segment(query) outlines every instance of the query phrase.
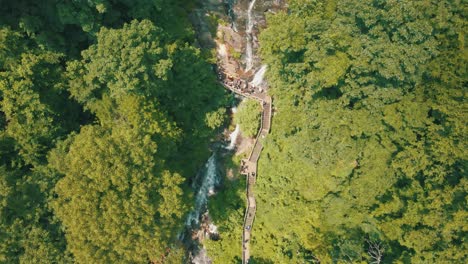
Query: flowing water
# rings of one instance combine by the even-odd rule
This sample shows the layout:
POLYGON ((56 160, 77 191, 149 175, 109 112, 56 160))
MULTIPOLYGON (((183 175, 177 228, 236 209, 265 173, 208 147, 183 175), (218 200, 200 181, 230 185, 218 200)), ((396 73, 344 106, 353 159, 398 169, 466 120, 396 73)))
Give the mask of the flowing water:
POLYGON ((262 65, 260 69, 258 70, 254 76, 253 80, 250 83, 254 86, 261 86, 263 84, 264 80, 264 76, 266 72, 267 68, 267 65, 262 65))
MULTIPOLYGON (((214 224, 210 222, 207 212, 208 197, 215 194, 215 189, 220 185, 221 179, 221 174, 217 165, 217 155, 222 155, 222 149, 230 150, 234 149, 237 138, 240 132, 240 128, 237 124, 235 129, 230 135, 230 144, 224 148, 216 148, 204 166, 197 175, 192 186, 195 192, 194 203, 194 208, 187 217, 185 222, 186 228, 185 232, 180 235, 180 240, 187 244, 189 250, 193 257, 191 259, 192 263, 201 264, 212 263, 205 248, 201 246, 200 241, 193 237, 194 232, 198 232, 207 227, 205 230, 212 239, 211 235, 216 235, 219 239, 218 229, 214 224)), ((245 35, 245 67, 244 71, 248 72, 255 69, 254 41, 256 38, 254 27, 264 27, 266 24, 264 18, 264 11, 283 7, 283 0, 224 0, 228 7, 226 14, 230 20, 233 31, 240 36, 245 35), (245 29, 236 26, 245 23, 245 29)), ((256 72, 251 82, 252 85, 262 87, 264 80, 264 75, 267 69, 267 65, 262 65, 256 72)), ((228 58, 228 49, 223 43, 218 48, 218 54, 224 58, 228 58)), ((206 6, 210 6, 210 3, 222 3, 219 1, 206 0, 206 6)), ((232 110, 234 114, 236 110, 235 106, 232 110)))
POLYGON ((216 161, 216 156, 214 152, 206 163, 202 175, 197 192, 195 198, 195 204, 194 209, 188 216, 186 221, 186 225, 189 226, 198 225, 199 223, 201 214, 206 210, 207 205, 208 197, 215 193, 215 187, 219 184, 220 180, 219 176, 217 172, 216 161))
POLYGON ((237 139, 240 132, 240 128, 239 124, 236 124, 235 130, 230 134, 230 144, 225 148, 229 150, 235 149, 234 148, 236 144, 237 139))
POLYGON ((217 226, 210 222, 207 209, 209 196, 214 195, 215 193, 215 188, 220 185, 221 178, 217 166, 217 151, 215 150, 198 174, 191 187, 195 190, 195 202, 193 210, 189 214, 186 219, 185 225, 186 225, 185 231, 179 235, 179 240, 185 244, 191 256, 189 261, 194 264, 211 264, 212 262, 206 251, 205 247, 200 244, 200 240, 204 237, 208 237, 214 240, 219 239, 219 235, 217 226), (194 234, 198 237, 194 239, 194 234))
POLYGON ((223 58, 227 57, 228 53, 227 52, 226 45, 224 44, 220 44, 217 49, 218 54, 223 58))
POLYGON ((252 69, 253 65, 253 42, 252 44, 253 37, 252 32, 254 25, 255 21, 252 15, 252 11, 254 6, 255 6, 256 0, 252 0, 249 5, 248 8, 247 13, 246 34, 246 65, 245 72, 247 72, 252 69))

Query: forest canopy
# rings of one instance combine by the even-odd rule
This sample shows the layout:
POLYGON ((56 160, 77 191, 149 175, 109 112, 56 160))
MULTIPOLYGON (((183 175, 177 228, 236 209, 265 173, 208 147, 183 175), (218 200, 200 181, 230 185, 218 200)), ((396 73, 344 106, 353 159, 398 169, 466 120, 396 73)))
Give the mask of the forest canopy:
POLYGON ((260 120, 261 113, 261 109, 259 103, 252 99, 244 99, 239 105, 237 111, 234 116, 234 123, 239 124, 241 130, 244 136, 251 137, 255 137, 258 131, 260 120))
MULTIPOLYGON (((467 194, 468 188, 467 103, 466 2, 459 0, 289 0, 283 11, 263 10, 267 17, 267 27, 261 30, 259 51, 263 63, 269 66, 265 77, 274 103, 271 132, 264 140, 255 186, 256 212, 251 241, 251 263, 464 263, 468 259, 467 194)), ((0 4, 0 263, 186 263, 187 252, 180 240, 185 218, 193 205, 192 181, 209 154, 210 141, 220 138, 220 128, 226 125, 228 98, 216 78, 213 51, 201 50, 190 20, 196 1, 172 0, 127 0, 45 1, 11 0, 0 4)), ((221 155, 227 174, 218 194, 207 204, 211 220, 219 225, 220 235, 203 243, 215 263, 239 263, 245 204, 245 181, 236 178, 241 156, 221 155)), ((261 106, 254 100, 244 100, 233 118, 247 137, 256 137, 261 106)), ((217 16, 211 16, 210 31, 216 27, 217 16)))
POLYGON ((467 191, 467 106, 465 99, 467 82, 465 41, 466 23, 466 6, 460 1, 339 1, 291 0, 287 11, 268 16, 268 26, 260 36, 262 58, 269 66, 268 79, 275 106, 272 135, 268 137, 259 167, 257 213, 253 250, 257 258, 274 263, 301 263, 305 261, 327 263, 355 263, 376 261, 376 246, 383 253, 379 263, 457 263, 467 259, 466 199, 467 191))
POLYGON ((164 260, 173 263, 182 263, 185 255, 177 237, 183 225, 183 219, 191 205, 189 182, 208 155, 209 138, 224 122, 224 94, 207 59, 195 45, 194 32, 188 20, 191 5, 181 5, 182 1, 48 1, 26 1, 5 1, 0 7, 0 263, 144 263, 164 260))

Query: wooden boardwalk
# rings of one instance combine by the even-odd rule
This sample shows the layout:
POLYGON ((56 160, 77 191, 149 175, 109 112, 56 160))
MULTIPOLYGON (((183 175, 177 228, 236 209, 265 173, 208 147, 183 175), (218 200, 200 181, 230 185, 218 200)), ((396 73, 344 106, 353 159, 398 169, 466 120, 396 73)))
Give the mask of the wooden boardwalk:
POLYGON ((255 217, 256 209, 256 202, 254 192, 254 188, 257 175, 257 165, 263 146, 262 142, 269 132, 271 127, 272 107, 272 102, 271 97, 267 95, 265 91, 253 86, 246 81, 241 79, 235 78, 221 72, 217 75, 224 87, 239 95, 256 100, 261 104, 262 110, 260 127, 252 150, 248 158, 241 161, 241 173, 247 177, 246 186, 247 206, 244 218, 242 241, 242 264, 248 264, 250 257, 250 244, 252 229, 255 217))

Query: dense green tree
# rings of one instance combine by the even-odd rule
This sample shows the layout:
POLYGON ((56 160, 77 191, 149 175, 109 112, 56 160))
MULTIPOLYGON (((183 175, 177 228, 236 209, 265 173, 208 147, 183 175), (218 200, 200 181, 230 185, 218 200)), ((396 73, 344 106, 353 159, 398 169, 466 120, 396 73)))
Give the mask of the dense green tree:
POLYGON ((240 263, 240 252, 242 252, 241 243, 242 238, 243 218, 245 211, 245 180, 237 173, 239 169, 239 158, 227 156, 223 162, 228 165, 226 169, 231 171, 234 175, 228 177, 224 176, 222 187, 216 196, 210 198, 208 208, 211 220, 218 227, 219 237, 204 240, 203 244, 206 249, 211 260, 215 263, 240 263))
POLYGON ((54 219, 47 204, 51 190, 58 178, 45 167, 47 152, 55 146, 56 141, 64 137, 67 133, 76 128, 82 112, 77 104, 68 100, 68 94, 65 89, 65 76, 60 54, 41 50, 21 34, 8 28, 0 28, 0 114, 2 118, 0 129, 0 180, 1 184, 0 207, 0 263, 66 263, 71 260, 65 251, 66 245, 58 224, 54 219))
POLYGON ((246 99, 240 103, 237 111, 234 116, 234 122, 239 125, 242 132, 245 136, 250 137, 254 137, 257 135, 260 123, 261 108, 260 103, 256 101, 251 99, 246 99))
POLYGON ((181 1, 44 1, 40 3, 22 0, 1 2, 0 8, 0 263, 95 263, 164 261, 168 263, 183 263, 184 253, 174 236, 180 231, 183 216, 187 211, 190 194, 186 179, 194 175, 195 170, 206 157, 208 140, 223 122, 223 90, 218 86, 212 69, 197 49, 191 46, 193 32, 188 23, 187 8, 181 1))
POLYGON ((26 169, 12 167, 2 164, 0 167, 0 238, 0 263, 66 263, 70 262, 70 257, 65 252, 66 245, 58 224, 52 219, 50 211, 45 204, 48 193, 47 191, 54 182, 44 170, 31 172, 26 169))
POLYGON ((67 143, 56 150, 49 159, 52 166, 65 176, 56 186, 57 197, 52 205, 65 228, 68 247, 78 263, 109 263, 113 262, 128 263, 142 263, 156 259, 161 255, 174 237, 175 231, 181 224, 181 218, 183 214, 182 191, 179 186, 184 181, 181 176, 164 169, 163 160, 159 159, 157 153, 158 145, 147 136, 141 133, 138 128, 133 129, 129 123, 127 127, 114 128, 111 132, 99 126, 87 126, 82 128, 79 134, 69 139, 67 143))
POLYGON ((220 128, 225 122, 226 118, 226 108, 219 108, 218 110, 208 113, 207 114, 205 120, 206 123, 209 128, 214 129, 220 128))
POLYGON ((3 1, 0 7, 0 25, 7 25, 26 34, 43 47, 74 56, 78 56, 80 51, 93 42, 95 34, 100 31, 102 26, 111 27, 120 27, 124 24, 134 19, 149 19, 156 23, 166 31, 171 33, 172 39, 190 39, 193 34, 184 9, 191 5, 183 5, 183 0, 140 0, 136 1, 120 0, 61 1, 53 0, 47 0, 39 2, 27 0, 19 0, 17 1, 3 1))
POLYGON ((182 218, 188 209, 187 193, 183 181, 194 174, 199 158, 194 152, 186 153, 185 149, 203 147, 212 130, 205 121, 211 113, 219 107, 219 102, 209 102, 210 98, 222 98, 210 68, 199 56, 199 51, 185 44, 173 43, 164 31, 148 20, 127 23, 120 29, 102 29, 97 35, 97 43, 82 53, 83 59, 69 62, 67 69, 70 95, 95 116, 95 124, 83 126, 78 134, 71 136, 49 156, 49 164, 62 178, 55 187, 56 197, 53 202, 53 207, 65 230, 68 248, 78 263, 144 263, 148 261, 158 261, 162 258, 179 259, 179 253, 170 255, 165 248, 174 248, 173 252, 180 250, 175 242, 183 224, 182 218), (196 162, 187 165, 185 157, 196 162))
POLYGON ((21 148, 20 152, 26 163, 36 165, 45 161, 45 154, 53 145, 53 140, 59 136, 76 127, 76 123, 80 116, 80 108, 68 99, 69 94, 65 89, 65 77, 60 54, 44 51, 28 46, 25 39, 19 34, 8 29, 2 29, 0 34, 2 35, 2 43, 4 54, 0 54, 0 61, 3 69, 0 73, 0 87, 1 109, 7 122, 5 133, 16 140, 21 148))
MULTIPOLYGON (((216 110, 222 101, 223 91, 217 84, 210 66, 202 59, 199 50, 185 44, 173 43, 162 29, 153 25, 150 21, 146 20, 140 22, 134 21, 118 30, 104 28, 97 36, 98 43, 83 52, 83 60, 69 62, 68 69, 70 81, 70 91, 73 97, 84 104, 85 108, 96 114, 102 126, 111 126, 115 120, 121 118, 121 112, 115 110, 127 100, 121 97, 129 95, 145 98, 143 101, 161 113, 167 115, 167 120, 182 130, 181 139, 178 145, 180 151, 174 152, 171 162, 177 163, 189 159, 202 160, 206 153, 205 145, 212 130, 207 123, 207 115, 216 110)), ((192 164, 180 166, 185 173, 194 173, 198 161, 192 164)))
POLYGON ((367 241, 381 241, 385 249, 383 262, 459 262, 466 258, 466 231, 459 219, 465 215, 467 184, 463 175, 466 171, 466 107, 464 103, 466 78, 464 33, 466 29, 461 2, 437 1, 317 1, 298 0, 289 2, 289 10, 268 17, 269 25, 261 34, 261 50, 264 60, 269 66, 268 78, 275 101, 275 113, 272 134, 267 140, 260 161, 258 185, 258 202, 254 251, 261 257, 279 262, 289 262, 306 258, 301 252, 310 252, 314 258, 325 262, 370 261, 367 241))
POLYGON ((0 247, 0 263, 69 263, 71 259, 65 251, 66 245, 58 223, 53 218, 51 212, 47 205, 47 200, 54 185, 57 180, 45 166, 37 166, 33 169, 25 163, 19 152, 20 148, 15 140, 2 131, 0 135, 0 247))

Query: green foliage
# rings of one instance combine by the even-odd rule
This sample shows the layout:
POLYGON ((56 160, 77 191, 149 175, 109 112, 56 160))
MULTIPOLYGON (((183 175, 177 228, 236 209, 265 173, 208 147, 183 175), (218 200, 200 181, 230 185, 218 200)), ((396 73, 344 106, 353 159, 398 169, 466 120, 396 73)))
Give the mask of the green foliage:
POLYGON ((226 167, 226 171, 233 173, 230 177, 226 176, 223 180, 223 186, 216 196, 210 198, 208 207, 211 219, 218 228, 219 235, 219 239, 215 240, 206 240, 202 243, 207 249, 208 254, 214 263, 231 263, 236 264, 241 261, 240 257, 242 236, 243 218, 245 210, 245 178, 238 174, 239 168, 239 161, 237 156, 226 156, 223 161, 226 167))
POLYGON ((1 3, 0 12, 0 263, 143 263, 162 260, 166 263, 181 263, 186 260, 182 246, 175 243, 191 194, 185 180, 195 175, 195 170, 206 157, 208 140, 223 122, 223 90, 218 85, 211 67, 202 56, 200 51, 189 44, 194 35, 180 1, 81 1, 67 2, 51 0, 39 2, 21 0, 1 3))
POLYGON ((50 160, 51 166, 57 169, 65 177, 57 183, 55 190, 58 196, 53 203, 53 208, 65 227, 68 247, 78 263, 104 263, 117 262, 126 263, 143 262, 155 259, 164 253, 164 249, 180 225, 184 209, 180 184, 184 181, 181 176, 163 169, 163 165, 157 154, 157 144, 136 129, 115 129, 111 132, 97 126, 86 126, 81 129, 80 133, 69 140, 68 146, 59 149, 51 154, 50 160))
POLYGON ((162 259, 163 263, 172 264, 186 263, 186 259, 184 250, 180 248, 172 248, 167 255, 162 259))
POLYGON ((58 179, 46 166, 46 153, 55 146, 55 142, 76 127, 80 114, 80 109, 75 103, 68 100, 68 94, 64 89, 65 85, 64 70, 61 64, 62 54, 40 50, 17 32, 7 28, 0 28, 0 114, 2 121, 0 129, 0 263, 67 263, 71 261, 70 256, 65 251, 66 245, 59 224, 52 218, 52 213, 47 204, 51 190, 58 179))
MULTIPOLYGON (((256 191, 258 208, 252 245, 255 263, 315 263, 372 262, 368 253, 369 241, 380 241, 385 249, 383 263, 459 263, 466 259, 467 210, 466 75, 465 9, 460 1, 291 0, 287 11, 268 16, 268 27, 260 37, 262 58, 269 65, 268 78, 275 104, 272 132, 264 143, 256 191)), ((149 262, 183 263, 184 251, 175 241, 189 206, 190 193, 188 183, 206 157, 209 138, 224 122, 223 90, 217 85, 209 60, 215 57, 190 45, 194 36, 185 11, 191 7, 181 0, 95 1, 3 1, 0 7, 0 263, 144 263, 149 262)), ((209 203, 210 212, 221 233, 220 241, 206 241, 206 246, 215 262, 236 264, 239 260, 245 182, 226 178, 225 190, 209 203)), ((256 136, 259 124, 260 108, 257 102, 248 100, 241 103, 235 118, 246 136, 256 136)))
POLYGON ((243 134, 248 137, 255 137, 258 131, 260 123, 261 108, 258 102, 254 100, 250 99, 246 99, 241 102, 239 106, 237 111, 234 116, 234 122, 239 125, 243 134))
POLYGON ((46 204, 49 191, 57 180, 45 167, 37 167, 31 172, 27 166, 21 166, 22 161, 19 155, 15 150, 14 140, 7 137, 2 133, 0 140, 0 151, 2 158, 0 165, 0 263, 71 263, 71 258, 65 251, 66 244, 59 226, 51 217, 51 213, 46 204))
POLYGON ((52 140, 72 129, 76 128, 76 121, 79 117, 79 108, 72 102, 68 101, 68 94, 65 90, 65 78, 61 61, 61 55, 57 53, 42 51, 34 47, 28 48, 19 34, 8 29, 2 29, 1 33, 3 37, 1 44, 7 52, 0 55, 3 62, 3 69, 0 73, 0 95, 2 99, 0 106, 7 122, 5 133, 17 141, 20 148, 20 154, 27 163, 34 165, 45 162, 44 155, 52 145, 52 140))
POLYGON ((233 59, 237 60, 241 59, 242 55, 242 53, 237 51, 231 46, 229 46, 229 51, 230 57, 231 55, 233 59))
POLYGON ((465 228, 458 220, 465 215, 467 184, 463 175, 466 171, 466 137, 463 129, 466 125, 465 83, 467 74, 462 33, 466 29, 461 4, 444 1, 318 1, 297 0, 289 2, 289 10, 268 17, 269 27, 262 32, 260 39, 263 59, 269 66, 268 79, 275 104, 272 134, 267 138, 259 167, 257 214, 253 248, 254 258, 270 260, 276 263, 304 262, 307 258, 336 263, 370 261, 367 240, 371 238, 381 241, 386 248, 383 259, 385 263, 459 262, 466 259, 465 228))
POLYGON ((212 13, 208 13, 206 16, 207 23, 208 25, 208 29, 211 34, 211 35, 215 36, 217 31, 218 25, 222 20, 216 14, 212 13))
POLYGON ((181 170, 184 176, 191 175, 206 155, 206 143, 212 132, 205 119, 207 114, 217 109, 222 101, 223 91, 217 84, 210 66, 202 59, 199 51, 191 46, 170 42, 163 30, 155 26, 148 19, 140 22, 134 21, 117 30, 103 28, 97 35, 97 44, 83 52, 83 60, 68 63, 68 72, 70 80, 70 91, 73 97, 96 115, 102 126, 111 127, 120 122, 132 122, 136 127, 150 117, 159 123, 151 128, 151 133, 166 129, 178 140, 169 140, 160 146, 169 152, 176 142, 180 151, 172 151, 171 162, 181 170), (183 161, 193 159, 193 163, 188 166, 183 161))
MULTIPOLYGON (((205 122, 205 117, 218 107, 219 102, 203 103, 222 94, 216 91, 218 87, 207 64, 202 61, 197 50, 189 46, 170 43, 162 30, 147 20, 124 25, 122 29, 102 29, 97 35, 97 43, 82 53, 84 59, 70 62, 67 69, 71 95, 96 117, 96 125, 82 127, 79 134, 69 139, 69 146, 58 148, 49 159, 50 165, 65 177, 56 184, 57 199, 54 199, 54 210, 65 228, 68 247, 78 262, 87 263, 121 262, 126 263, 153 261, 166 254, 165 247, 172 244, 183 223, 182 217, 187 211, 187 194, 183 192, 183 179, 194 175, 197 162, 189 165, 184 160, 198 161, 202 159, 186 149, 203 147, 211 131, 205 122), (83 212, 87 217, 77 222, 76 212, 83 212), (194 106, 200 111, 189 111, 194 106), (196 68, 200 74, 194 75, 196 68)), ((224 112, 220 111, 215 117, 219 119, 224 112)))
POLYGON ((19 0, 17 1, 5 1, 0 7, 0 25, 7 25, 22 32, 45 48, 65 53, 77 57, 82 49, 93 43, 95 35, 103 26, 118 28, 134 19, 149 19, 154 22, 165 31, 170 33, 171 39, 192 39, 193 31, 189 25, 183 0, 138 0, 134 1, 120 0, 115 1, 99 0, 65 2, 56 0, 45 0, 40 2, 28 0, 19 0))
POLYGON ((221 127, 225 122, 226 118, 226 108, 219 108, 218 110, 211 112, 207 113, 205 120, 207 126, 212 129, 216 129, 221 127))

